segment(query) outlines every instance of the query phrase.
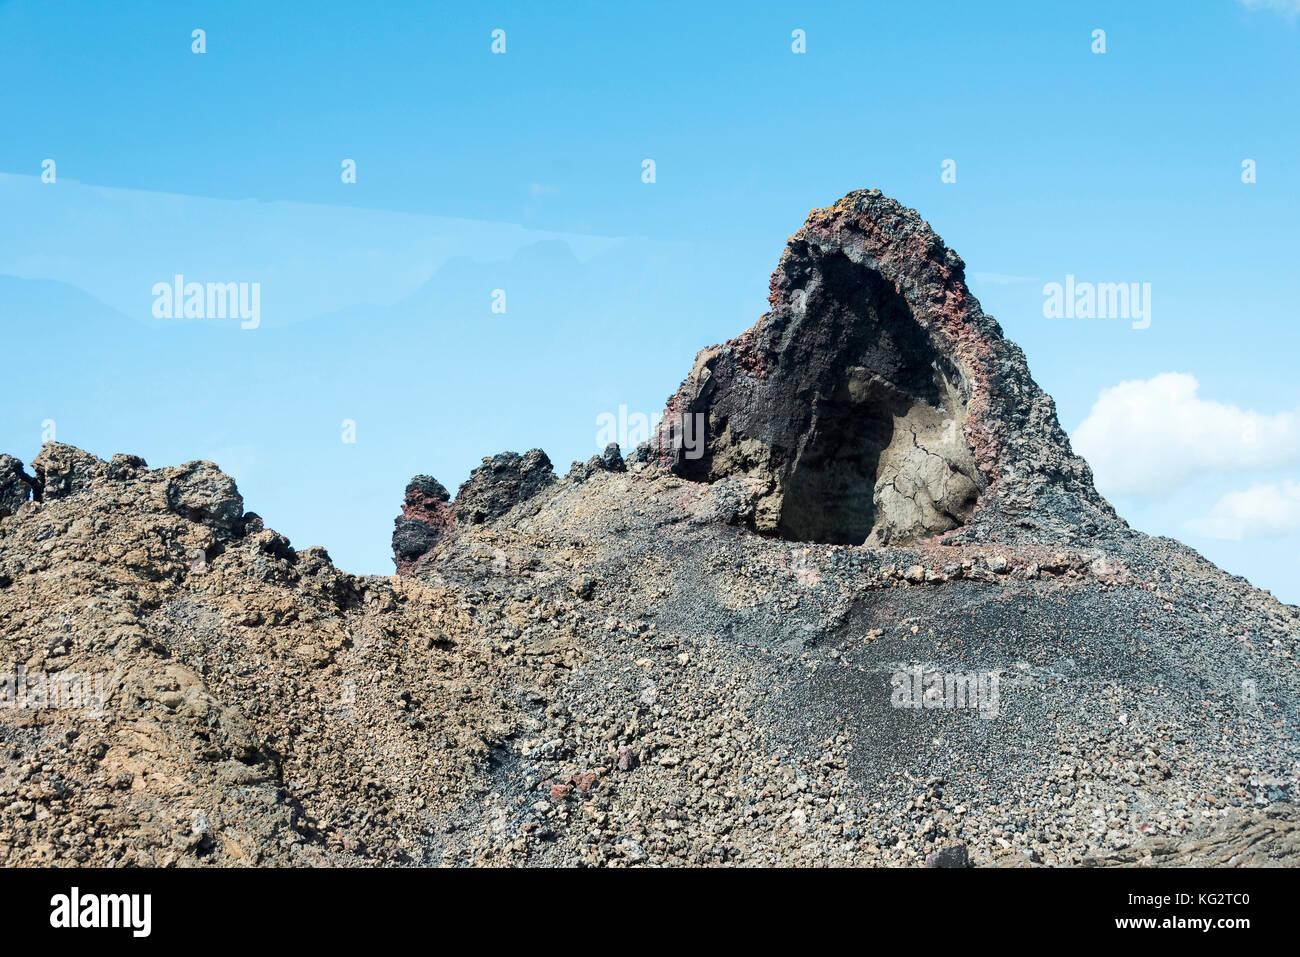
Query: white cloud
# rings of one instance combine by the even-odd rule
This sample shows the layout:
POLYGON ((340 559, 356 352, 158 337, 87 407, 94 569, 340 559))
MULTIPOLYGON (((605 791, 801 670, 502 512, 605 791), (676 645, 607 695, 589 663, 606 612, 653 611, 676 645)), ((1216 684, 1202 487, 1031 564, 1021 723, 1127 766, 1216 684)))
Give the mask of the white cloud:
POLYGON ((1199 398, 1197 378, 1187 373, 1162 373, 1150 379, 1124 382, 1101 392, 1089 414, 1072 435, 1073 448, 1092 464, 1099 491, 1105 494, 1159 495, 1200 472, 1280 467, 1300 458, 1300 411, 1290 411, 1269 415, 1199 398))
POLYGON ((1189 531, 1212 538, 1238 540, 1283 535, 1300 531, 1300 482, 1286 481, 1279 484, 1256 484, 1245 490, 1224 495, 1204 517, 1187 521, 1186 526, 1189 531))

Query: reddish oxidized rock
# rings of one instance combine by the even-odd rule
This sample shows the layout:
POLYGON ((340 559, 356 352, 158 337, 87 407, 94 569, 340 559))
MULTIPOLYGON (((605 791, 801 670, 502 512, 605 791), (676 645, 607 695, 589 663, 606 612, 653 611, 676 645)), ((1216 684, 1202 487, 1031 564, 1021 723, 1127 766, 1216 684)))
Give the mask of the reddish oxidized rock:
POLYGON ((395 562, 398 574, 409 574, 418 560, 435 549, 455 523, 454 511, 449 502, 449 492, 431 476, 421 475, 413 478, 407 486, 401 515, 396 519, 392 542, 395 562))
POLYGON ((485 459, 459 488, 453 504, 445 487, 428 475, 415 476, 407 486, 402 513, 395 521, 393 540, 394 560, 398 574, 409 574, 424 560, 437 554, 439 547, 454 537, 458 528, 493 522, 556 481, 550 460, 541 449, 533 449, 523 455, 508 451, 485 459))
POLYGON ((551 786, 549 792, 549 796, 552 801, 562 801, 569 798, 573 790, 573 785, 569 784, 558 784, 551 786))
POLYGON ((915 212, 873 190, 855 191, 827 209, 815 210, 789 242, 770 281, 771 310, 743 335, 700 352, 689 376, 668 403, 666 418, 704 412, 707 452, 695 460, 660 441, 657 460, 684 477, 702 482, 747 475, 760 490, 747 519, 757 530, 795 540, 881 545, 919 541, 959 529, 966 539, 1061 540, 1123 525, 1095 491, 1087 463, 1073 455, 1051 401, 1030 378, 1023 354, 983 312, 964 282, 964 264, 915 212))

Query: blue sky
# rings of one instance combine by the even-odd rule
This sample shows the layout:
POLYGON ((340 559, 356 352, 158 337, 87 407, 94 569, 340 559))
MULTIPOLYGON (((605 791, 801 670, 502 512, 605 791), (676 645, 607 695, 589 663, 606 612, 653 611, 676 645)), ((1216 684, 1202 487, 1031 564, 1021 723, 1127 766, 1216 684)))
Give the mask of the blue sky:
POLYGON ((1028 356, 1031 369, 1097 471, 1099 485, 1136 528, 1184 539, 1218 563, 1291 601, 1300 601, 1300 392, 1295 288, 1300 194, 1300 3, 1199 0, 1195 3, 591 4, 400 4, 364 10, 350 4, 0 3, 0 304, 7 361, 0 448, 30 461, 52 419, 58 438, 100 453, 135 451, 156 465, 210 457, 236 476, 249 506, 300 546, 322 543, 348 571, 390 573, 388 534, 408 476, 426 471, 454 489, 484 454, 542 446, 559 469, 594 453, 600 413, 659 411, 701 347, 737 335, 764 311, 768 273, 806 214, 855 188, 877 186, 919 211, 966 261, 973 290, 1028 356), (157 320, 151 288, 179 273, 195 281, 260 283, 259 328, 226 319, 157 320), (1136 331, 1125 318, 1045 318, 1043 284, 1078 281, 1150 283, 1152 325, 1136 331), (506 290, 506 313, 491 312, 492 290, 506 290), (493 29, 505 30, 506 54, 491 53, 493 29), (806 54, 792 53, 792 30, 806 31, 806 54), (342 160, 356 161, 356 183, 341 182, 342 160), (192 53, 192 30, 205 30, 206 53, 192 53), (1255 160, 1256 183, 1242 183, 1243 160, 1255 160), (55 183, 41 182, 43 160, 55 160, 55 183), (342 420, 355 421, 356 442, 342 442, 342 420), (655 183, 641 181, 645 158, 655 160, 655 183), (1106 53, 1091 52, 1096 29, 1105 30, 1106 53), (940 180, 946 159, 955 161, 956 183, 940 180))

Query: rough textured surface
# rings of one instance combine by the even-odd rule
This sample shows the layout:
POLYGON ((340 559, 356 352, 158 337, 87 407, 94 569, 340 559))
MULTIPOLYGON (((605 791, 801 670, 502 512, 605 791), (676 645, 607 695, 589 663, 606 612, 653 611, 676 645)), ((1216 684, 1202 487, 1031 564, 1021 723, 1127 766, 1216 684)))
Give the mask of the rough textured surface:
POLYGON ((1051 400, 1032 382, 1022 353, 982 311, 964 283, 964 264, 916 213, 873 190, 853 192, 828 209, 815 211, 788 243, 770 283, 771 311, 738 339, 701 351, 688 378, 668 405, 670 414, 706 414, 707 454, 695 461, 671 452, 668 460, 679 475, 705 481, 746 474, 763 486, 749 522, 757 529, 789 539, 844 544, 902 544, 973 523, 969 536, 1067 541, 1119 524, 1112 510, 1096 493, 1088 465, 1072 454, 1051 400))
POLYGON ((1300 858, 1300 818, 1294 805, 1276 805, 1264 811, 1231 815, 1223 821, 1198 828, 1187 838, 1180 840, 1164 837, 1154 838, 1133 847, 1115 851, 1086 862, 1092 865, 1206 867, 1293 867, 1300 858))
POLYGON ((914 213, 872 191, 810 214, 774 274, 772 311, 740 339, 703 352, 668 410, 707 416, 707 455, 692 460, 663 445, 595 456, 557 480, 543 452, 487 458, 454 499, 429 475, 410 481, 393 537, 399 576, 358 578, 335 570, 323 548, 298 549, 247 511, 232 480, 207 462, 152 470, 134 455, 103 460, 69 446, 47 445, 26 474, 14 459, 0 459, 0 664, 46 683, 101 676, 107 693, 98 707, 14 703, 18 685, 0 686, 0 863, 693 865, 1128 866, 1145 864, 1294 865, 1300 862, 1296 825, 1299 611, 1217 569, 1184 545, 1131 531, 1098 496, 1016 349, 965 290, 959 261, 914 213))
POLYGON ((407 486, 401 515, 396 519, 392 542, 396 569, 399 574, 409 574, 435 557, 440 545, 457 534, 459 528, 496 521, 555 480, 550 460, 541 449, 533 449, 524 455, 508 452, 485 458, 460 487, 453 504, 445 487, 430 475, 415 476, 407 486))
POLYGON ((12 515, 26 502, 30 499, 32 491, 32 480, 23 469, 21 461, 14 457, 6 454, 0 456, 0 516, 12 515))
POLYGON ((408 483, 400 516, 396 519, 392 541, 395 564, 400 575, 409 573, 419 559, 433 551, 455 523, 455 513, 449 502, 450 496, 446 489, 432 477, 421 475, 415 477, 408 483))
POLYGON ((516 505, 530 498, 555 480, 550 460, 540 449, 534 449, 522 456, 512 452, 506 452, 484 460, 481 466, 472 472, 469 479, 459 487, 455 503, 455 509, 458 520, 471 526, 501 518, 516 505))
POLYGON ((507 704, 496 687, 503 673, 528 673, 551 659, 538 654, 511 672, 491 662, 497 612, 482 614, 460 596, 401 579, 358 579, 338 572, 320 547, 298 551, 250 514, 234 522, 235 483, 206 462, 149 471, 139 458, 115 457, 112 466, 78 450, 50 445, 33 467, 56 484, 0 523, 0 630, 6 683, 0 687, 0 864, 321 864, 351 862, 431 862, 429 833, 482 779, 490 746, 508 729, 507 704))

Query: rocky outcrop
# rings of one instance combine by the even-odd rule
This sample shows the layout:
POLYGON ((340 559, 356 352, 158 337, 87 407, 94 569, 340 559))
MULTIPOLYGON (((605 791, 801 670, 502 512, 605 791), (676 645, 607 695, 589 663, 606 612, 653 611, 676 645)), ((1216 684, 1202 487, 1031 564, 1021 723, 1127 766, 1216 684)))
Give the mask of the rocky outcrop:
POLYGON ((35 499, 42 501, 52 501, 89 489, 96 481, 106 479, 109 469, 108 464, 94 456, 73 446, 62 443, 51 442, 45 444, 33 462, 35 499))
MULTIPOLYGON (((23 487, 28 486, 34 501, 48 503, 130 481, 140 481, 154 499, 179 516, 210 528, 218 541, 228 541, 242 535, 244 530, 243 501, 234 481, 210 461, 192 461, 177 467, 150 470, 142 457, 117 453, 109 463, 68 443, 45 443, 31 465, 35 478, 27 478, 18 460, 8 455, 0 457, 0 500, 10 504, 24 502, 23 487)), ((10 510, 6 507, 0 514, 12 514, 17 508, 10 510)))
POLYGON ((915 212, 873 190, 853 192, 828 209, 815 210, 788 243, 770 283, 771 310, 739 338, 703 351, 668 406, 658 443, 664 462, 679 475, 701 482, 746 475, 761 489, 750 522, 759 531, 798 541, 882 545, 905 543, 960 529, 969 540, 1068 540, 1120 525, 1112 510, 1095 491, 1087 463, 1073 455, 1049 397, 1032 381, 1022 353, 983 312, 964 282, 964 264, 915 212), (663 429, 679 428, 683 416, 704 415, 705 454, 692 459, 663 429))
POLYGON ((449 502, 448 490, 430 476, 416 476, 407 486, 401 515, 396 519, 392 542, 396 569, 399 574, 409 574, 422 559, 435 553, 438 546, 456 533, 458 528, 494 522, 557 480, 550 461, 543 450, 533 449, 523 455, 508 451, 483 460, 459 488, 454 503, 449 502))
POLYGON ((444 486, 431 476, 417 475, 409 482, 405 492, 401 515, 396 519, 392 542, 395 563, 398 574, 408 574, 420 558, 431 552, 454 527, 455 513, 449 502, 450 496, 444 486))
POLYGON ((233 479, 221 472, 216 464, 206 461, 189 462, 175 470, 168 470, 165 489, 166 500, 170 510, 192 521, 206 525, 215 531, 219 540, 227 541, 243 534, 243 500, 233 479))
POLYGON ((475 525, 496 520, 520 503, 530 498, 556 480, 550 460, 542 450, 534 449, 521 456, 510 451, 485 459, 458 489, 455 505, 458 520, 464 524, 475 525))
POLYGON ((585 463, 574 461, 566 478, 579 483, 600 472, 625 472, 627 467, 617 443, 609 443, 600 455, 590 457, 585 463))
POLYGON ((27 475, 20 460, 10 455, 0 455, 0 517, 12 515, 32 497, 33 479, 27 475))
MULTIPOLYGON (((982 310, 964 282, 964 264, 917 214, 874 189, 853 192, 827 209, 815 210, 789 242, 770 281, 770 311, 738 338, 700 352, 689 375, 669 402, 654 443, 628 457, 633 463, 646 459, 696 483, 742 479, 749 496, 730 514, 762 533, 794 541, 886 547, 944 536, 950 541, 1076 543, 1127 529, 1096 491, 1088 464, 1073 454, 1050 399, 1032 380, 1023 353, 982 310), (702 429, 703 449, 691 438, 702 429)), ((552 479, 548 463, 530 462, 510 453, 485 461, 458 493, 454 509, 461 525, 490 523, 552 479)), ((618 449, 573 467, 568 477, 576 482, 625 467, 618 449)), ((405 529, 398 568, 406 569, 429 538, 423 526, 405 529)))

